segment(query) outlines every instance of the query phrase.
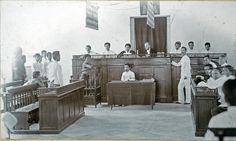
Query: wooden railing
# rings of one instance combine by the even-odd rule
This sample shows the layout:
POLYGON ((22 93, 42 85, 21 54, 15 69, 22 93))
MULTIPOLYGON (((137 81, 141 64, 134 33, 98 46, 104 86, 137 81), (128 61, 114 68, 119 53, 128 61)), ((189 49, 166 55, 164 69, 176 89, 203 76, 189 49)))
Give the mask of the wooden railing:
POLYGON ((195 136, 204 136, 205 133, 208 127, 208 125, 209 121, 212 116, 211 114, 211 110, 217 107, 217 89, 210 89, 206 87, 197 87, 194 81, 192 79, 191 84, 191 109, 194 123, 195 131, 195 136))
POLYGON ((65 128, 70 125, 82 116, 84 115, 84 100, 83 93, 85 85, 84 84, 84 80, 80 81, 73 82, 67 85, 56 88, 53 90, 48 89, 49 93, 43 93, 39 95, 39 126, 40 130, 38 131, 41 133, 59 133, 65 128))
POLYGON ((31 84, 29 85, 21 86, 13 88, 8 90, 8 94, 6 94, 6 111, 14 111, 19 108, 29 105, 38 101, 38 99, 37 97, 39 93, 38 89, 38 85, 36 84, 31 84))

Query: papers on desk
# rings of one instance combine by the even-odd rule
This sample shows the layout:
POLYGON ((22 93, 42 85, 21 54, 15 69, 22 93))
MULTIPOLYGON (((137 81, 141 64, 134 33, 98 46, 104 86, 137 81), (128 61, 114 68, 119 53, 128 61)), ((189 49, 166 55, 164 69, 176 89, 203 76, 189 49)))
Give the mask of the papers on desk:
POLYGON ((145 79, 139 80, 142 82, 152 82, 156 81, 152 78, 150 79, 145 79))

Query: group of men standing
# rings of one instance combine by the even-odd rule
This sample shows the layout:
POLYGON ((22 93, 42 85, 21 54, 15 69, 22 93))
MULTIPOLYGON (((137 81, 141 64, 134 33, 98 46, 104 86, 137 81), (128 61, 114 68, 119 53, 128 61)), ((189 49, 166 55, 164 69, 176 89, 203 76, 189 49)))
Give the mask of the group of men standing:
POLYGON ((37 53, 33 56, 35 60, 35 61, 32 66, 32 70, 33 72, 32 74, 33 78, 29 80, 26 80, 26 71, 25 66, 26 58, 22 53, 22 48, 18 47, 15 52, 14 54, 13 65, 13 81, 21 80, 26 84, 30 84, 35 83, 39 85, 40 86, 47 86, 51 87, 62 86, 63 84, 63 79, 62 68, 60 64, 58 63, 60 60, 60 53, 59 51, 55 51, 52 53, 45 50, 41 50, 41 54, 37 53))

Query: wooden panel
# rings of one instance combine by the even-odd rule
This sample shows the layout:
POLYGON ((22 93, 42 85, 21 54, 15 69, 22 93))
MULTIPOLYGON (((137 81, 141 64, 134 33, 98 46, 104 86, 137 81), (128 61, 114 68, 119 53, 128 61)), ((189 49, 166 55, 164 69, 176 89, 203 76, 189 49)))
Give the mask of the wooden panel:
MULTIPOLYGON (((144 58, 137 58, 133 57, 129 58, 93 58, 92 61, 96 67, 101 65, 100 69, 102 73, 102 83, 101 85, 102 99, 105 103, 107 101, 106 86, 107 83, 113 80, 120 80, 123 69, 123 65, 126 63, 132 64, 134 66, 132 69, 135 73, 137 79, 141 79, 145 76, 149 74, 154 74, 154 77, 157 81, 156 102, 170 102, 177 101, 178 93, 177 88, 180 77, 180 67, 175 67, 170 64, 172 60, 178 62, 181 58, 181 54, 167 54, 167 57, 144 58)), ((191 60, 192 72, 194 78, 197 74, 202 73, 201 71, 203 67, 203 58, 205 54, 189 54, 191 60)), ((73 67, 78 67, 77 74, 81 69, 82 64, 83 60, 80 55, 73 55, 73 67)), ((216 53, 214 54, 209 54, 215 59, 224 53, 216 53)), ((73 71, 73 76, 75 75, 73 71)))
POLYGON ((194 121, 195 132, 195 136, 204 136, 205 133, 207 129, 209 121, 211 117, 211 111, 212 109, 217 107, 217 90, 212 90, 205 87, 196 87, 196 86, 193 80, 192 83, 191 90, 191 99, 192 97, 191 105, 191 109, 194 121))
POLYGON ((154 98, 155 100, 155 82, 151 81, 147 82, 139 81, 121 82, 123 81, 112 81, 107 84, 107 88, 108 100, 109 105, 117 104, 134 105, 138 104, 141 105, 151 105, 153 108, 153 106, 155 103, 154 98))
POLYGON ((40 117, 40 121, 39 125, 41 130, 45 131, 44 132, 48 131, 48 133, 52 132, 57 133, 61 132, 62 130, 71 124, 84 114, 83 105, 84 107, 83 98, 83 93, 85 85, 84 86, 84 81, 77 81, 67 85, 57 88, 50 92, 42 94, 39 97, 40 109, 39 113, 40 117))

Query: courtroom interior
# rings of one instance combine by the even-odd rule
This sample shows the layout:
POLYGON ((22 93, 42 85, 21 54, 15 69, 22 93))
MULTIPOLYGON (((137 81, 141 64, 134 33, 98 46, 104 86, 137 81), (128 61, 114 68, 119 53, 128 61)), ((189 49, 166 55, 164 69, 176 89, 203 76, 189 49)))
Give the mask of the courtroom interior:
POLYGON ((82 140, 86 139, 113 140, 131 139, 156 140, 235 140, 236 132, 236 87, 235 83, 236 71, 236 17, 232 15, 236 10, 236 1, 230 1, 139 1, 33 1, 14 0, 10 1, 0 1, 1 19, 0 23, 1 45, 0 73, 1 79, 0 88, 1 138, 8 139, 71 139, 82 140))

